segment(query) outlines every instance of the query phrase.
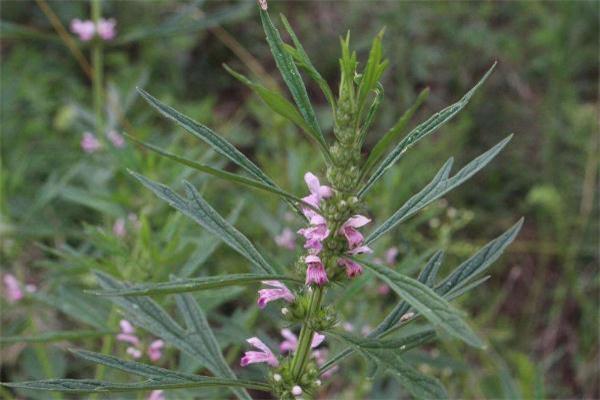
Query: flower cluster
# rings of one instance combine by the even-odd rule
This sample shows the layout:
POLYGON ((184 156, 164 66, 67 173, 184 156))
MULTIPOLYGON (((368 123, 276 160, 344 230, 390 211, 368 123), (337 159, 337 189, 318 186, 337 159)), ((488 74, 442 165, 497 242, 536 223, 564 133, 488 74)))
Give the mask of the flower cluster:
MULTIPOLYGON (((90 154, 98 151, 102 149, 102 143, 93 133, 89 132, 84 132, 81 140, 80 145, 83 151, 90 154)), ((125 140, 123 136, 114 130, 111 130, 105 135, 115 148, 123 148, 125 145, 125 140)))
MULTIPOLYGON (((121 332, 117 336, 117 340, 126 343, 130 344, 126 351, 129 355, 135 359, 138 359, 142 357, 142 346, 141 341, 135 333, 135 329, 129 321, 125 320, 121 320, 120 323, 121 332)), ((159 339, 151 342, 147 349, 147 355, 151 361, 156 362, 160 360, 162 356, 162 351, 164 347, 164 341, 159 339)))
POLYGON ((86 20, 74 19, 71 21, 70 28, 72 32, 78 36, 81 41, 89 41, 93 39, 95 35, 106 41, 113 40, 116 36, 116 20, 112 18, 110 19, 106 19, 100 18, 96 24, 91 20, 86 20))
MULTIPOLYGON (((6 292, 6 297, 10 303, 14 303, 23 299, 24 297, 24 293, 21 284, 15 276, 11 274, 4 274, 3 281, 6 292)), ((35 292, 38 288, 32 284, 26 284, 25 287, 25 291, 31 293, 35 292)))

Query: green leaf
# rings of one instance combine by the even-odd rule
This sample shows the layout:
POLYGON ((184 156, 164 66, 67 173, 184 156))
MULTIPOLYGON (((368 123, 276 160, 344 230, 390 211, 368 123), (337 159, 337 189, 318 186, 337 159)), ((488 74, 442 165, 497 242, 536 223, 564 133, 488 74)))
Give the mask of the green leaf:
MULTIPOLYGON (((383 341, 366 340, 355 338, 345 334, 335 334, 335 336, 341 339, 372 362, 378 369, 382 369, 392 373, 402 386, 414 396, 420 399, 437 399, 448 398, 446 391, 438 380, 423 374, 401 358, 401 354, 409 349, 407 345, 401 340, 383 341)), ((430 340, 432 334, 428 333, 424 337, 430 340)))
POLYGON ((468 283, 468 281, 482 272, 490 266, 493 262, 497 260, 509 244, 513 242, 522 227, 524 219, 522 218, 505 232, 495 239, 491 241, 475 253, 475 254, 460 265, 446 278, 436 287, 436 292, 442 295, 446 295, 458 290, 468 283))
POLYGON ((239 286, 268 280, 291 281, 302 284, 303 281, 292 277, 280 275, 254 274, 235 274, 231 275, 224 275, 174 280, 172 281, 137 285, 130 286, 126 289, 107 291, 95 291, 94 294, 104 296, 132 296, 164 294, 189 292, 205 290, 230 286, 239 286))
POLYGON ((222 179, 278 195, 286 200, 290 200, 297 203, 301 203, 303 207, 315 208, 309 204, 304 202, 299 198, 280 189, 276 186, 265 184, 259 181, 236 174, 213 168, 209 166, 187 159, 165 151, 156 146, 139 140, 125 133, 126 137, 138 144, 165 157, 187 166, 222 179))
POLYGON ((117 332, 102 330, 104 331, 86 330, 75 330, 73 331, 62 331, 48 332, 37 335, 27 336, 12 336, 0 337, 0 344, 29 343, 49 343, 63 341, 79 340, 82 339, 99 337, 107 335, 115 335, 117 332))
POLYGON ((429 88, 425 88, 418 96, 415 102, 400 118, 393 127, 388 130, 385 134, 372 149, 363 168, 362 178, 370 172, 372 168, 386 151, 390 145, 394 142, 403 131, 412 118, 414 114, 427 99, 429 95, 429 88))
POLYGON ((377 84, 388 64, 387 60, 382 61, 382 40, 385 29, 382 29, 376 36, 373 41, 368 60, 359 85, 357 102, 359 115, 362 115, 362 111, 368 95, 371 91, 375 90, 377 84))
POLYGON ((452 158, 448 160, 428 185, 418 193, 412 197, 399 209, 391 216, 379 226, 365 240, 365 244, 370 244, 397 225, 416 213, 420 210, 433 202, 464 182, 488 164, 504 147, 511 140, 512 135, 509 136, 493 147, 470 162, 453 176, 448 178, 449 173, 452 166, 452 158))
MULTIPOLYGON (((236 379, 235 375, 228 365, 221 352, 217 341, 203 311, 198 304, 192 295, 188 294, 176 296, 177 307, 184 318, 188 334, 187 339, 196 345, 197 351, 203 353, 211 360, 212 366, 211 371, 220 376, 228 378, 236 379)), ((251 398, 245 390, 234 390, 239 399, 244 399, 251 400, 251 398)))
POLYGON ((266 38, 278 68, 302 116, 309 127, 313 137, 319 144, 324 155, 328 161, 331 160, 328 148, 318 124, 317 119, 311 104, 304 84, 292 57, 286 51, 282 40, 278 32, 266 11, 260 10, 261 21, 266 35, 266 38))
POLYGON ((313 134, 310 128, 292 103, 291 103, 277 91, 269 89, 261 85, 250 80, 243 75, 233 70, 225 64, 222 66, 233 76, 252 89, 273 111, 294 123, 307 133, 312 138, 313 134))
POLYGON ((154 192, 157 196, 165 201, 170 205, 195 221, 206 229, 220 238, 233 249, 249 260, 256 269, 264 273, 274 273, 273 268, 263 257, 243 234, 230 224, 209 205, 201 196, 191 184, 185 182, 187 196, 187 200, 180 196, 168 187, 162 184, 155 182, 137 173, 131 172, 142 184, 154 192))
POLYGON ((382 85, 378 83, 376 88, 374 89, 375 97, 367 113, 367 115, 360 129, 358 142, 362 145, 371 126, 375 116, 379 107, 384 94, 384 90, 382 85))
MULTIPOLYGON (((367 337, 371 339, 383 337, 390 333, 395 326, 410 309, 410 305, 402 299, 384 319, 367 337)), ((444 254, 442 251, 436 251, 430 258, 420 274, 418 279, 419 281, 432 287, 437 273, 443 260, 444 254)), ((346 357, 352 353, 352 349, 345 349, 328 360, 322 367, 322 371, 329 369, 346 357)))
MULTIPOLYGON (((213 353, 206 350, 206 342, 201 342, 196 333, 188 329, 182 328, 159 304, 147 297, 110 297, 110 300, 121 308, 124 315, 127 320, 161 338, 171 345, 186 353, 201 362, 215 375, 227 378, 234 377, 231 372, 224 368, 220 358, 215 358, 213 353)), ((127 289, 129 286, 103 273, 95 272, 97 279, 101 287, 106 290, 118 290, 127 289)), ((236 392, 239 398, 247 399, 246 393, 236 392)), ((206 330, 204 335, 212 335, 212 331, 206 330)))
MULTIPOLYGON (((369 337, 378 337, 383 336, 398 323, 401 319, 410 309, 410 304, 405 301, 400 301, 378 326, 370 333, 369 337)), ((440 250, 434 253, 430 258, 418 277, 418 281, 429 287, 433 287, 435 282, 435 278, 444 258, 444 252, 440 250)))
POLYGON ((277 186, 265 173, 236 148, 227 141, 207 127, 193 120, 161 102, 142 89, 138 88, 138 92, 146 101, 163 115, 172 120, 194 136, 204 141, 216 151, 224 156, 246 171, 260 181, 268 185, 275 187, 277 186))
POLYGON ((318 85, 327 99, 331 107, 335 110, 335 99, 331 90, 327 82, 320 74, 314 66, 297 37, 286 17, 282 14, 279 15, 284 25, 294 44, 294 47, 289 46, 284 44, 285 49, 291 54, 298 66, 307 72, 308 74, 318 85))
POLYGON ((394 148, 384 159, 370 177, 364 187, 359 191, 358 196, 362 197, 383 174, 403 155, 406 150, 417 142, 435 131, 451 119, 466 106, 476 91, 490 75, 496 64, 495 62, 478 83, 470 90, 456 103, 435 114, 426 121, 420 124, 415 128, 399 143, 394 148))
POLYGON ((424 284, 416 280, 398 273, 387 267, 374 264, 360 260, 357 260, 375 273, 380 278, 384 280, 394 291, 419 312, 435 326, 440 327, 451 335, 462 340, 466 343, 475 347, 483 348, 484 344, 471 329, 462 318, 459 312, 455 309, 445 300, 424 284))

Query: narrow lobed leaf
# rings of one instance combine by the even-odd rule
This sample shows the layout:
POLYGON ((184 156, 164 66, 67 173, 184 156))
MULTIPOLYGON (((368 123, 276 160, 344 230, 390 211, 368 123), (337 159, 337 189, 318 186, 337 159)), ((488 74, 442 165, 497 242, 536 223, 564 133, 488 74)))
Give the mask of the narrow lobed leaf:
POLYGON ((471 329, 463 319, 460 313, 449 304, 448 302, 422 283, 416 280, 398 273, 387 267, 363 261, 364 260, 357 260, 370 269, 379 277, 385 281, 396 293, 419 312, 435 326, 440 327, 451 335, 474 347, 484 348, 484 344, 471 329))
POLYGON ((448 175, 452 165, 452 159, 446 162, 430 183, 418 193, 412 197, 399 209, 391 216, 379 226, 365 240, 365 244, 370 244, 394 227, 461 184, 470 178, 489 163, 506 145, 511 140, 512 135, 509 136, 493 147, 470 162, 453 176, 448 179, 448 175))
POLYGON ((302 284, 302 280, 292 277, 281 275, 257 274, 234 274, 230 275, 224 275, 174 280, 173 281, 135 285, 129 287, 125 289, 100 291, 95 291, 91 293, 102 296, 144 296, 162 294, 180 293, 207 290, 231 286, 239 286, 269 280, 290 281, 302 284))
POLYGON ((362 197, 383 174, 398 161, 405 151, 417 142, 435 131, 451 119, 466 106, 476 91, 489 76, 497 64, 495 62, 492 66, 475 86, 470 90, 456 103, 435 114, 427 120, 416 127, 399 143, 392 150, 379 165, 370 177, 363 188, 359 191, 358 196, 362 197))
POLYGON ((300 113, 311 130, 313 137, 319 144, 324 155, 328 161, 331 160, 328 148, 318 123, 317 119, 310 101, 303 81, 291 55, 286 52, 283 42, 278 32, 266 11, 261 10, 260 15, 266 38, 278 68, 297 106, 300 113))

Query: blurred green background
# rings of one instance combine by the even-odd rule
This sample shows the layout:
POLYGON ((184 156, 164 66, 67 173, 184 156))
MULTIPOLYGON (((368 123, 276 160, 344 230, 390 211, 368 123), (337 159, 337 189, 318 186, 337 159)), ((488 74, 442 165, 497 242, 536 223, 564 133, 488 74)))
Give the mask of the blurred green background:
MULTIPOLYGON (((463 165, 510 133, 516 136, 499 157, 473 179, 389 235, 377 252, 395 245, 400 250, 398 269, 431 247, 448 249, 447 265, 458 263, 514 223, 519 216, 525 216, 525 225, 518 238, 492 270, 492 279, 460 301, 491 346, 481 353, 454 342, 443 342, 420 354, 425 367, 445 382, 453 398, 600 398, 599 374, 598 179, 599 1, 432 2, 326 1, 269 2, 273 19, 280 11, 287 16, 316 67, 334 88, 338 80, 339 37, 348 31, 363 63, 373 36, 385 25, 384 49, 391 66, 384 75, 385 99, 366 145, 373 145, 426 86, 432 91, 412 125, 460 98, 495 60, 500 64, 466 109, 437 134, 414 147, 371 193, 369 206, 379 222, 427 182, 450 155, 463 165)), ((127 174, 127 168, 179 188, 184 177, 201 186, 211 203, 262 248, 283 262, 293 262, 294 254, 277 246, 272 239, 286 227, 298 228, 275 198, 205 177, 129 144, 122 148, 113 147, 105 135, 110 131, 125 132, 165 147, 178 154, 224 167, 225 163, 200 143, 157 115, 135 92, 136 85, 233 141, 283 187, 300 195, 306 191, 301 177, 308 169, 322 176, 325 169, 311 144, 290 124, 272 112, 220 66, 223 62, 269 85, 283 87, 268 48, 253 1, 102 1, 102 15, 116 19, 118 36, 101 48, 104 78, 100 116, 94 113, 91 77, 84 66, 91 60, 91 47, 68 32, 70 20, 91 16, 88 1, 5 1, 1 1, 1 199, 2 273, 12 273, 22 282, 37 285, 37 292, 15 304, 2 299, 2 336, 31 335, 48 331, 117 327, 108 306, 91 311, 87 306, 102 303, 80 293, 95 284, 89 270, 100 269, 133 281, 164 281, 172 272, 184 277, 245 269, 239 258, 202 230, 158 201, 127 174), (90 155, 79 146, 84 132, 93 132, 102 142, 102 149, 90 155), (127 234, 121 239, 112 231, 117 220, 125 222, 127 234)), ((48 377, 89 377, 95 372, 86 364, 70 363, 64 341, 38 344, 6 343, 2 346, 2 381, 48 377)), ((241 340, 264 323, 251 308, 255 292, 238 290, 205 299, 217 322, 239 324, 239 335, 223 341, 230 360, 237 362, 241 340)), ((345 363, 324 392, 324 398, 399 398, 394 385, 386 380, 346 382, 363 367, 356 361, 345 363)), ((395 299, 375 294, 341 304, 355 326, 375 326, 395 299)), ((324 126, 331 128, 331 119, 325 99, 311 83, 308 88, 324 126)), ((102 337, 76 340, 77 347, 110 350, 114 344, 102 337)), ((44 394, 27 393, 27 398, 46 398, 44 394)))

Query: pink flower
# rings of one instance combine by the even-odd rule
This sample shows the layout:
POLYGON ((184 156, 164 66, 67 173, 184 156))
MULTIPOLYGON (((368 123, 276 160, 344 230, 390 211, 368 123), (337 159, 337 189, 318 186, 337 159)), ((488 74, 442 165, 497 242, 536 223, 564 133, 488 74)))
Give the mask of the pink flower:
POLYGON ((142 354, 142 352, 138 349, 134 347, 129 347, 126 349, 126 353, 130 355, 135 359, 137 359, 141 358, 142 354))
POLYGON ((371 253, 373 252, 371 248, 367 246, 359 246, 348 251, 347 253, 351 255, 356 255, 360 254, 371 253))
POLYGON ((3 281, 6 289, 6 293, 8 300, 12 303, 16 302, 20 300, 24 297, 19 281, 15 277, 14 275, 10 274, 4 274, 3 281))
POLYGON ((333 193, 332 189, 328 186, 324 185, 321 185, 319 179, 315 175, 308 171, 304 176, 304 180, 308 187, 311 194, 308 196, 303 198, 302 200, 311 205, 315 207, 318 207, 322 199, 325 198, 331 197, 333 193))
POLYGON ((386 295, 390 292, 390 288, 387 284, 383 283, 378 286, 377 291, 380 295, 386 295))
POLYGON ((320 224, 298 230, 298 233, 303 236, 306 240, 304 247, 305 248, 313 250, 312 254, 318 254, 322 249, 322 241, 329 236, 330 231, 325 223, 320 224))
POLYGON ((288 228, 286 228, 278 235, 276 235, 274 239, 277 245, 281 247, 285 248, 289 250, 294 250, 295 248, 295 236, 292 230, 288 228))
POLYGON ((97 26, 97 32, 100 37, 104 40, 111 40, 115 38, 116 34, 116 20, 113 18, 107 19, 99 18, 97 26))
POLYGON ((250 364, 257 363, 262 363, 264 362, 273 367, 277 367, 280 363, 272 352, 260 339, 256 337, 251 338, 247 339, 247 342, 261 351, 247 351, 241 359, 240 366, 245 367, 250 364))
POLYGON ((112 229, 115 236, 120 237, 124 237, 126 234, 126 226, 125 219, 123 218, 118 218, 113 225, 112 229))
POLYGON ((148 355, 151 361, 155 362, 159 360, 162 356, 162 350, 164 347, 164 341, 159 339, 154 341, 149 345, 148 350, 148 355))
POLYGON ((349 248, 352 249, 362 243, 364 239, 363 235, 359 232, 358 232, 356 228, 359 228, 365 225, 371 221, 370 219, 364 216, 360 215, 356 215, 351 217, 344 223, 340 229, 340 233, 344 235, 347 239, 349 248))
POLYGON ((114 130, 112 130, 107 133, 107 137, 116 148, 121 148, 125 146, 125 141, 122 135, 121 135, 114 130))
POLYGON ((87 153, 93 153, 100 149, 102 146, 101 144, 96 137, 92 133, 88 132, 84 132, 83 137, 80 143, 82 149, 87 153))
MULTIPOLYGON (((140 342, 139 338, 135 334, 135 330, 129 321, 123 319, 120 322, 121 332, 117 336, 117 340, 120 341, 132 344, 134 346, 139 346, 140 342)), ((129 348, 126 352, 130 353, 129 348)), ((141 357, 141 352, 140 355, 141 357)))
MULTIPOLYGON (((288 329, 282 329, 281 332, 282 336, 286 339, 280 345, 280 351, 283 353, 288 352, 292 352, 296 350, 298 343, 298 339, 296 335, 292 331, 288 329)), ((325 340, 325 336, 315 331, 311 343, 311 348, 316 348, 325 340)))
POLYGON ((302 395, 303 391, 301 387, 297 385, 296 385, 292 388, 291 392, 294 396, 298 396, 302 395))
POLYGON ((397 247, 391 247, 386 251, 385 256, 385 260, 388 265, 392 265, 396 262, 396 258, 399 252, 397 247))
POLYGON ((304 259, 307 265, 306 278, 306 285, 315 284, 321 286, 328 282, 328 280, 326 272, 320 258, 315 255, 309 255, 304 259))
POLYGON ((338 261, 338 265, 344 266, 346 269, 346 273, 349 278, 353 278, 361 274, 362 274, 363 270, 362 266, 352 260, 344 258, 340 258, 338 261))
POLYGON ((279 281, 273 280, 268 281, 262 281, 262 283, 268 286, 272 287, 272 289, 262 289, 258 291, 259 297, 257 303, 260 309, 265 308, 268 303, 275 300, 282 299, 291 304, 294 300, 294 295, 284 284, 279 281))
POLYGON ((165 396, 163 390, 153 390, 147 398, 147 400, 165 400, 165 396))
POLYGON ((93 21, 88 20, 82 21, 79 19, 73 19, 70 24, 70 28, 73 33, 79 36, 80 41, 88 41, 92 39, 95 33, 95 27, 93 21))

